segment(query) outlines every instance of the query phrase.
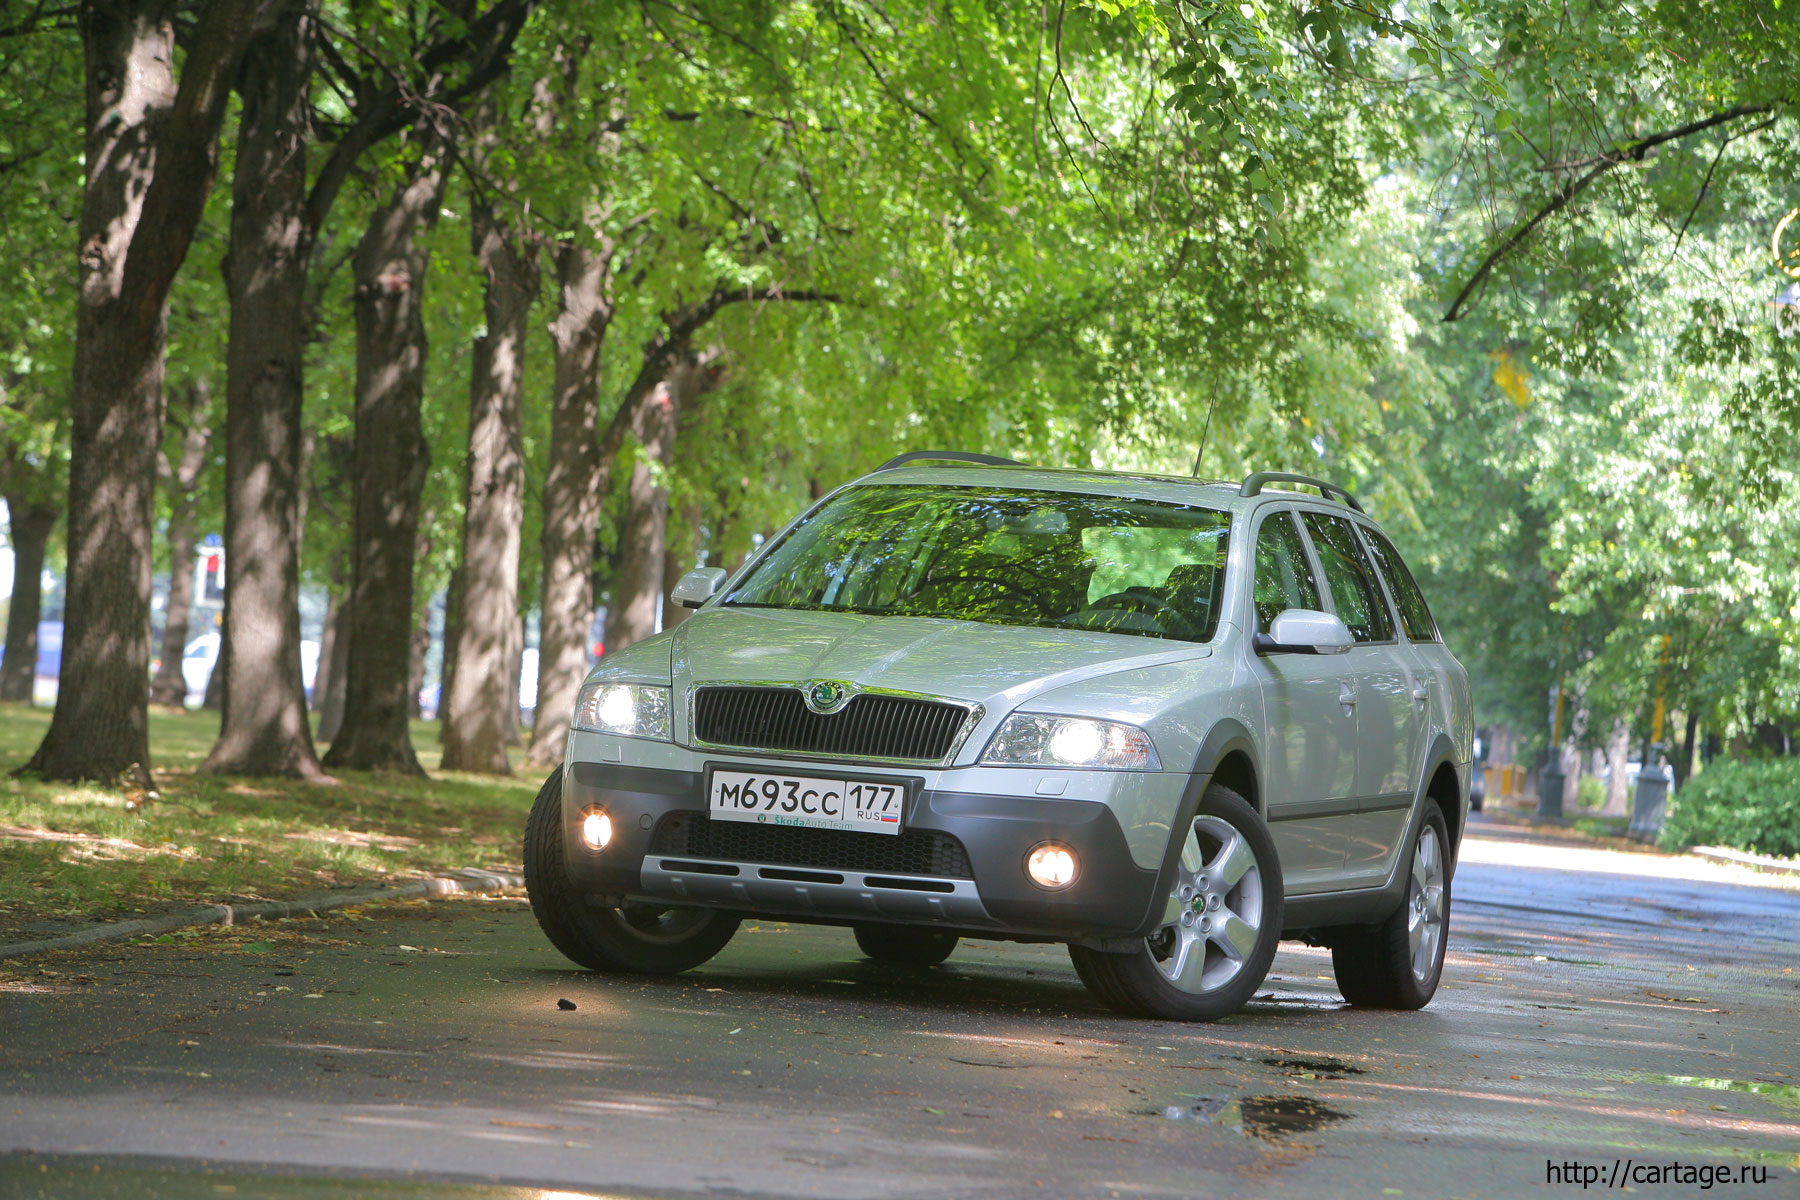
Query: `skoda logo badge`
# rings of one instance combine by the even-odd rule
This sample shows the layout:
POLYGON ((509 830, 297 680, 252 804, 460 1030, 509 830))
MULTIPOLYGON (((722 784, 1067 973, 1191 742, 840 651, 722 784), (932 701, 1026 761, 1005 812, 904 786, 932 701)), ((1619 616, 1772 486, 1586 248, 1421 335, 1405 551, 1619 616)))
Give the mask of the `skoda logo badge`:
POLYGON ((818 713, 826 713, 833 712, 844 704, 847 696, 847 691, 843 684, 831 681, 819 681, 810 685, 806 693, 806 703, 811 710, 818 713))

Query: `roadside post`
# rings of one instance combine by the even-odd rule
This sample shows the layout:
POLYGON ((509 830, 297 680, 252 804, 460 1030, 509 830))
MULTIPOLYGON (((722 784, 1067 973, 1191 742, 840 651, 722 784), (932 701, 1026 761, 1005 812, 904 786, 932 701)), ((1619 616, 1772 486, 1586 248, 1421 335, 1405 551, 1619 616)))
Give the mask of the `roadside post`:
POLYGON ((1633 801, 1632 815, 1627 835, 1640 842, 1650 842, 1655 840, 1665 819, 1666 805, 1673 774, 1660 765, 1660 754, 1666 747, 1664 736, 1666 711, 1667 663, 1670 646, 1670 637, 1663 635, 1658 669, 1657 692, 1653 710, 1651 735, 1642 752, 1641 766, 1633 801))
POLYGON ((1560 747, 1563 705, 1563 687, 1559 684, 1553 688, 1552 736, 1544 768, 1540 774, 1539 802, 1536 815, 1542 820, 1559 821, 1563 820, 1563 796, 1565 777, 1561 769, 1560 747))
POLYGON ((1632 839, 1642 842, 1654 841, 1665 819, 1666 803, 1673 775, 1660 765, 1660 754, 1664 747, 1665 699, 1660 690, 1653 711, 1651 739, 1644 748, 1642 764, 1637 782, 1628 834, 1632 839))

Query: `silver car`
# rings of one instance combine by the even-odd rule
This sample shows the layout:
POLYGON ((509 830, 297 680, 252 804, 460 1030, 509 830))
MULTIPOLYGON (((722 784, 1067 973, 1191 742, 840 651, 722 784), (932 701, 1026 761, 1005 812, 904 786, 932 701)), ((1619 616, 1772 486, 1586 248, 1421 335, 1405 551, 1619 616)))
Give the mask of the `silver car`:
POLYGON ((574 962, 601 971, 676 972, 701 964, 725 946, 743 916, 849 926, 868 957, 914 968, 943 962, 962 937, 1066 943, 1081 979, 1109 1007, 1164 1019, 1211 1020, 1236 1012, 1260 987, 1282 936, 1330 947, 1340 991, 1354 1004, 1414 1009, 1430 1001, 1441 974, 1455 854, 1468 809, 1473 728, 1467 675, 1441 640, 1422 593, 1389 540, 1342 488, 1300 476, 1262 472, 1240 484, 1027 466, 951 452, 906 455, 826 496, 761 548, 734 576, 708 568, 684 576, 672 598, 699 611, 674 629, 604 658, 579 693, 565 765, 544 784, 527 827, 524 859, 533 908, 548 939, 574 962), (1318 496, 1268 485, 1310 485, 1318 496))

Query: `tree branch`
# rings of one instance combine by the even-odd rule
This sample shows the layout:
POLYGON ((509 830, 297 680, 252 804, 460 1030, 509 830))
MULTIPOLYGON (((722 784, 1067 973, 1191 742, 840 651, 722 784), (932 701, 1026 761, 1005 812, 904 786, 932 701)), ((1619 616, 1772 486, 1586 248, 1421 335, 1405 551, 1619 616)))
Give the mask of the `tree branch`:
POLYGON ((76 27, 77 9, 75 5, 64 5, 52 8, 43 0, 39 0, 32 12, 24 18, 6 26, 0 26, 0 38, 8 38, 33 34, 48 29, 71 29, 76 27))
POLYGON ((186 54, 174 102, 157 139, 154 174, 146 190, 140 217, 127 251, 121 290, 141 330, 151 328, 159 318, 176 272, 186 255, 217 171, 220 131, 237 73, 249 43, 277 17, 287 0, 258 0, 253 4, 232 0, 212 0, 200 16, 195 44, 186 54))
POLYGON ((664 327, 645 343, 640 368, 600 439, 601 473, 599 492, 604 496, 612 463, 641 408, 671 368, 677 356, 691 345, 694 335, 728 304, 750 301, 777 301, 841 303, 840 294, 806 289, 785 290, 775 284, 763 289, 733 288, 721 283, 701 301, 664 315, 664 327))
POLYGON ((485 88, 508 69, 514 42, 541 0, 501 0, 467 26, 463 37, 434 43, 424 49, 416 64, 423 79, 441 78, 447 67, 466 62, 470 69, 461 81, 433 96, 429 87, 415 91, 399 73, 389 68, 391 83, 359 105, 355 120, 331 150, 310 191, 306 208, 309 231, 317 232, 358 159, 370 147, 407 127, 414 118, 413 110, 427 101, 451 108, 485 88))
POLYGON ((1652 134, 1626 143, 1616 154, 1600 156, 1586 173, 1563 184, 1531 218, 1516 228, 1485 258, 1454 299, 1442 320, 1447 324, 1464 316, 1470 299, 1502 259, 1519 247, 1540 224, 1567 206, 1578 194, 1603 175, 1628 162, 1641 162, 1655 148, 1743 117, 1776 111, 1778 103, 1743 104, 1677 128, 1652 134))

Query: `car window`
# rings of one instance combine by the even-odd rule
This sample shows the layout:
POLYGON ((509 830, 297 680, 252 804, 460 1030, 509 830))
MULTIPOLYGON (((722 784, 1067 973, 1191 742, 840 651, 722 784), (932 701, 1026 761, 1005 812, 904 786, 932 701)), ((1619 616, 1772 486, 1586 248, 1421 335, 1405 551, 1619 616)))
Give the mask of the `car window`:
POLYGON ((1376 587, 1362 548, 1349 521, 1309 510, 1303 514, 1303 521, 1310 532, 1337 613, 1357 642, 1376 642, 1390 640, 1391 629, 1385 603, 1376 587))
POLYGON ((1259 629, 1266 630, 1276 615, 1291 609, 1317 610, 1321 607, 1318 588, 1298 531, 1289 513, 1280 511, 1269 514, 1258 532, 1254 577, 1254 603, 1259 629))
POLYGON ((1402 623, 1410 639, 1417 641, 1436 641, 1440 637, 1421 590, 1390 540, 1377 530, 1364 526, 1362 530, 1378 569, 1397 605, 1402 623))
POLYGON ((848 487, 808 514, 722 602, 730 605, 950 619, 1077 629, 1194 641, 1209 641, 1216 630, 1231 515, 1199 506, 1104 496, 998 488, 903 484, 848 487))

